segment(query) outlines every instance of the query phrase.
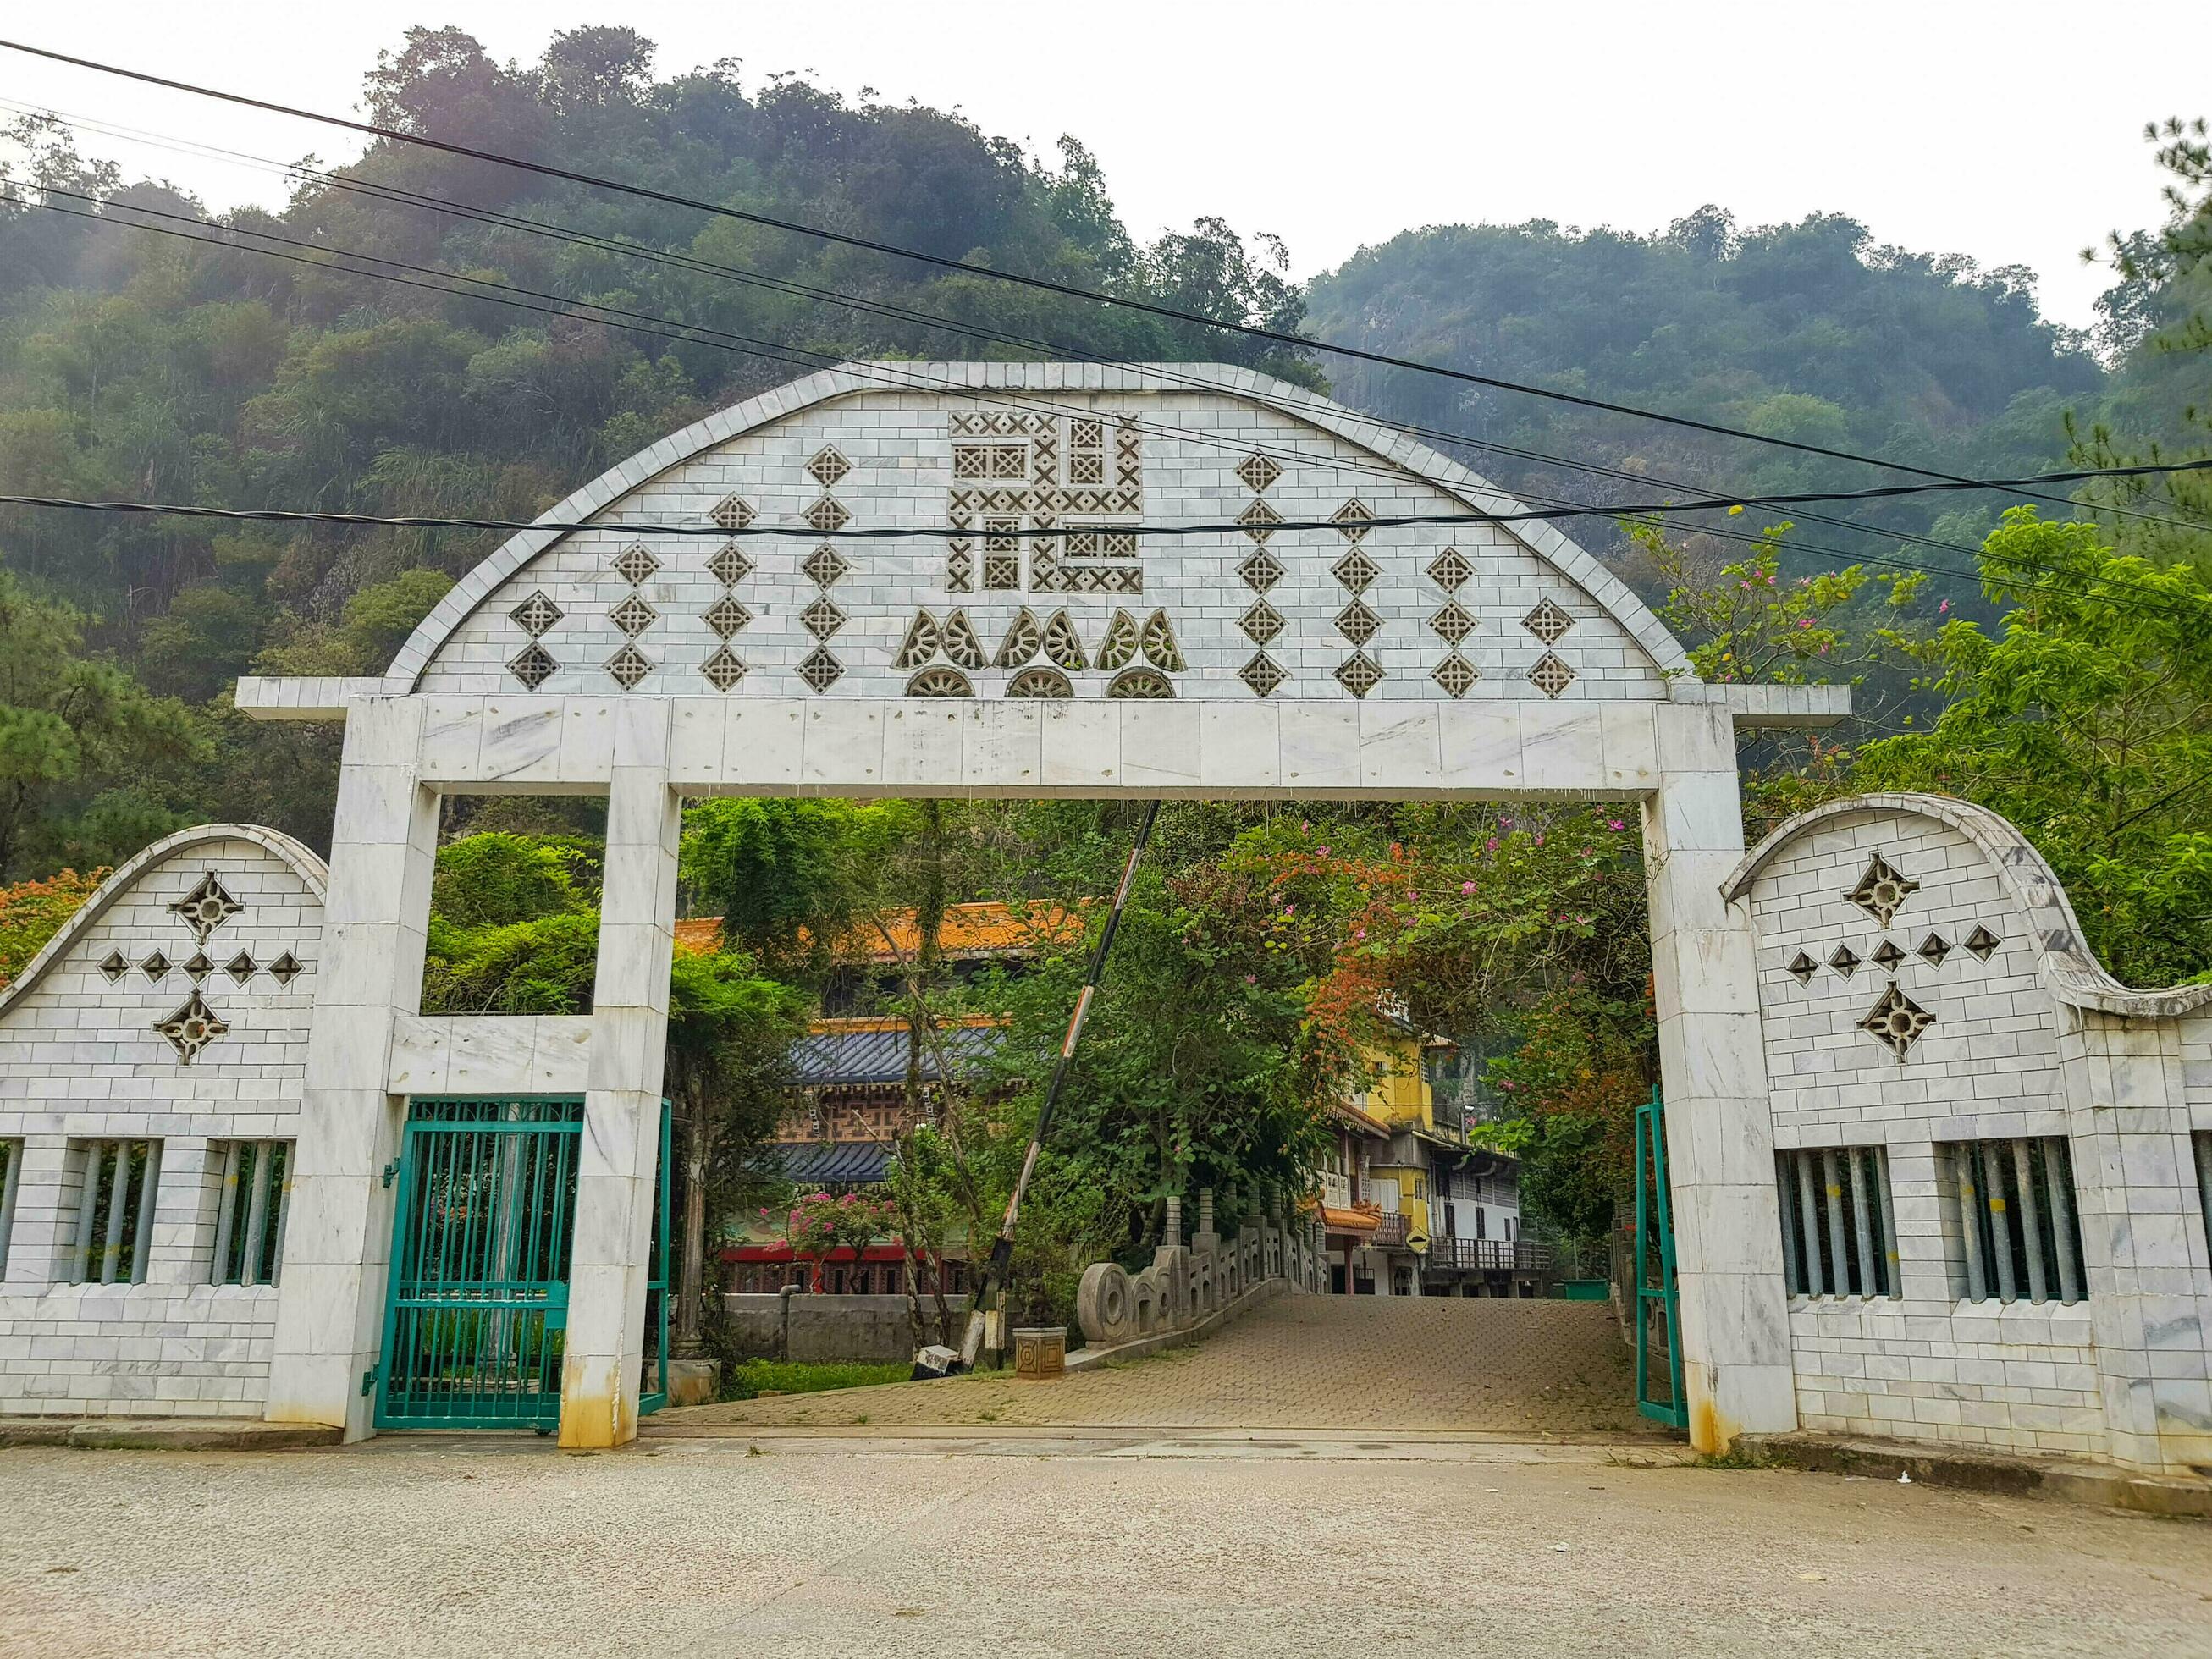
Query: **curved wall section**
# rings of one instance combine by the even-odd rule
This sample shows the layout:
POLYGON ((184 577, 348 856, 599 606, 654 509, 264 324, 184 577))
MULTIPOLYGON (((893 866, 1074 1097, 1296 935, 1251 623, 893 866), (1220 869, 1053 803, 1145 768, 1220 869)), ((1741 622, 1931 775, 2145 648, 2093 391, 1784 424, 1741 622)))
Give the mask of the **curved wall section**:
POLYGON ((324 915, 324 866, 296 841, 257 826, 206 825, 151 846, 107 880, 0 997, 0 1135, 15 1167, 0 1286, 0 1413, 258 1417, 265 1393, 286 1204, 324 915), (246 1265, 248 1235, 262 1246, 256 1263, 246 1265))

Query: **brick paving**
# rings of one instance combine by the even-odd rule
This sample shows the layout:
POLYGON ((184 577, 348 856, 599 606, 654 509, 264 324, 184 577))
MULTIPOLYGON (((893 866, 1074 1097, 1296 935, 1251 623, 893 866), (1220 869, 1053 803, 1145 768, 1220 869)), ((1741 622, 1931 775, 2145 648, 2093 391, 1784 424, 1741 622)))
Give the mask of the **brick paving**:
POLYGON ((999 1374, 668 1410, 649 1421, 654 1436, 757 1427, 956 1426, 980 1424, 1049 1427, 1480 1432, 1532 1439, 1609 1437, 1655 1431, 1635 1411, 1630 1361, 1607 1306, 1530 1300, 1282 1296, 1261 1305, 1206 1341, 1127 1364, 1072 1375, 1057 1383, 1019 1383, 999 1374))

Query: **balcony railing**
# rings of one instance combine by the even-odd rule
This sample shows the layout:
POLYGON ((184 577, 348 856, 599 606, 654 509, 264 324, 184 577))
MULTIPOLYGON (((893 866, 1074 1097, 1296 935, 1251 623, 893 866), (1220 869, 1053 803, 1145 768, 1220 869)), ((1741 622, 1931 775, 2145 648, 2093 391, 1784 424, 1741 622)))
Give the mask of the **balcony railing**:
POLYGON ((1395 1213, 1383 1215, 1370 1243, 1376 1249, 1403 1249, 1406 1245, 1408 1235, 1408 1219, 1402 1214, 1395 1213))
POLYGON ((1538 1273, 1549 1272, 1553 1263, 1551 1246, 1540 1240, 1513 1240, 1431 1237, 1426 1262, 1431 1269, 1538 1273))

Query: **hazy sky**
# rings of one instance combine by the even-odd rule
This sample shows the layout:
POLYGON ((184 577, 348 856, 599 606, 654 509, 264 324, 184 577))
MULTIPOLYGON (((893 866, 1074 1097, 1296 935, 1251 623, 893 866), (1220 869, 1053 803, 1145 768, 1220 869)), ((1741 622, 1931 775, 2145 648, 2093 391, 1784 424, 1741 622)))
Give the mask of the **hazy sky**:
MULTIPOLYGON (((1610 4, 1217 3, 1090 0, 1088 3, 696 3, 630 0, 621 6, 453 0, 430 4, 95 0, 12 12, 0 34, 336 113, 357 115, 361 76, 411 22, 459 24, 501 58, 533 59, 558 28, 625 21, 659 42, 661 73, 735 56, 749 88, 775 70, 804 70, 829 88, 960 109, 982 129, 1048 155, 1059 133, 1075 133, 1099 156, 1121 215, 1140 239, 1206 213, 1284 237, 1302 276, 1411 226, 1541 218, 1648 231, 1711 201, 1751 223, 1846 211, 1887 243, 2034 269, 2047 313, 2086 326, 2105 277, 2077 257, 2108 229, 2156 222, 2159 181, 2140 130, 2149 118, 2212 112, 2188 3, 1978 2, 1610 4)), ((359 148, 343 134, 0 52, 0 99, 275 157, 350 158, 359 148)), ((279 181, 236 166, 89 135, 85 148, 186 185, 217 206, 282 201, 279 181)))

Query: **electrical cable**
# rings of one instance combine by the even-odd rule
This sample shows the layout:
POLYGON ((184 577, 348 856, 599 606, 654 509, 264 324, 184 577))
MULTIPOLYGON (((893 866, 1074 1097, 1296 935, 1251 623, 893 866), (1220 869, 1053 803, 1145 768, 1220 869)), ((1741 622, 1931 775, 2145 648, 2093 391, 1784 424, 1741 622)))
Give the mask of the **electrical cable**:
MULTIPOLYGON (((957 258, 548 164, 221 89, 1 38, 0 47, 103 74, 526 172, 973 276, 1225 332, 1304 352, 1322 351, 1342 357, 1814 455, 1887 469, 1954 484, 1968 482, 1961 477, 1900 462, 1530 385, 1220 319, 1127 296, 1119 296, 1049 278, 968 264, 957 258)), ((2008 492, 2073 507, 2075 503, 2018 489, 2008 492)))
MULTIPOLYGON (((577 301, 478 278, 330 248, 326 245, 309 244, 256 230, 212 225, 211 222, 141 208, 129 208, 125 210, 180 220, 222 231, 226 236, 262 237, 298 246, 313 246, 319 252, 368 260, 446 279, 440 283, 422 282, 380 270, 361 270, 323 258, 313 258, 167 228, 62 207, 49 202, 30 204, 110 227, 142 230, 180 240, 281 259, 338 274, 398 283, 460 298, 472 298, 552 316, 574 318, 577 307, 608 310, 591 301, 577 301), (462 283, 555 301, 553 305, 543 306, 448 286, 447 283, 462 283)), ((1802 505, 1802 501, 1916 494, 1929 489, 1973 487, 1978 481, 1965 481, 1960 485, 1907 486, 1882 490, 1849 492, 1832 498, 1814 491, 1802 497, 1716 497, 1709 501, 1623 507, 1599 507, 1520 491, 1524 500, 1551 501, 1559 510, 1553 517, 1595 516, 1632 517, 1643 516, 1657 517, 1666 513, 1711 510, 1723 506, 1765 505, 1802 505)), ((623 324, 591 317, 593 324, 761 356, 807 368, 842 362, 832 354, 814 351, 806 348, 773 349, 768 342, 754 342, 750 347, 726 345, 721 339, 696 337, 721 332, 681 322, 665 327, 656 325, 658 319, 623 324), (790 350, 801 351, 818 361, 813 363, 802 362, 789 355, 790 350)), ((1852 554, 1802 541, 1795 544, 1800 550, 1899 571, 1982 585, 1982 577, 1976 572, 1927 566, 1871 554, 1852 554)), ((352 515, 349 520, 325 514, 326 521, 365 524, 381 522, 398 527, 431 528, 516 529, 525 527, 520 521, 398 520, 376 520, 367 515, 352 515)), ((1676 528, 1755 545, 1767 538, 1759 533, 1700 524, 1676 528)), ((1397 522, 1509 522, 1511 515, 1446 515, 1421 520, 1402 516, 1398 520, 1363 520, 1362 524, 1385 524, 1397 522)), ((117 511, 141 510, 150 512, 167 510, 190 516, 199 510, 177 506, 164 509, 157 504, 105 503, 74 503, 88 507, 102 505, 117 511)), ((2024 591, 2070 595, 2074 590, 2030 582, 2015 584, 2024 591)), ((44 498, 25 497, 15 504, 68 506, 73 503, 44 498)), ((945 391, 961 390, 909 375, 906 383, 945 391)), ((1065 532, 1025 531, 1019 533, 1029 538, 1068 533, 1065 532)), ((1200 437, 1205 434, 1186 434, 1178 428, 1164 428, 1164 435, 1200 437)), ((2045 574, 2061 574, 2048 566, 2034 565, 2029 568, 2045 574)), ((98 199, 71 191, 59 191, 53 192, 89 201, 98 199)), ((2147 468, 2147 471, 2192 470, 2185 464, 2171 468, 2147 468)), ((643 314, 614 311, 612 314, 641 318, 643 314)), ((1335 520, 1324 521, 1328 528, 1341 528, 1335 520)), ((954 529, 939 532, 951 537, 963 533, 954 529)), ((1291 524, 1278 527, 1297 528, 1315 526, 1291 524)), ((725 336, 725 339, 746 339, 750 337, 725 336)), ((858 535, 870 532, 847 531, 842 534, 858 535)), ((2052 478, 2063 478, 2070 475, 2045 475, 2052 478)), ((898 385, 877 378, 879 384, 898 385)), ((854 367, 854 372, 866 374, 866 371, 854 367)), ((2002 485, 1991 483, 1986 487, 1999 488, 2002 485)), ((2 196, 0 200, 20 200, 2 196)), ((695 530, 690 533, 711 533, 695 530)))

